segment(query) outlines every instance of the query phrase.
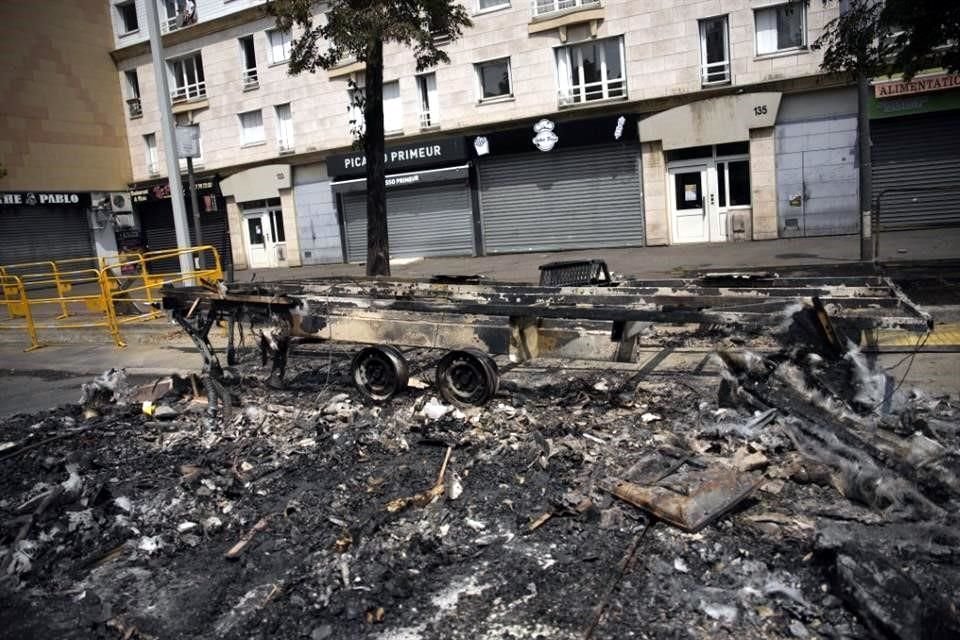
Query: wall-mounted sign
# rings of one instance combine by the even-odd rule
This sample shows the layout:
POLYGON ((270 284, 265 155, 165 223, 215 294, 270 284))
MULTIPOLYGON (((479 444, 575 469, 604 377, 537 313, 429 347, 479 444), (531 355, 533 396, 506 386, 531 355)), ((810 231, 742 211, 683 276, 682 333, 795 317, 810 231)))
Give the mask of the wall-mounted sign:
MULTIPOLYGON (((429 183, 460 181, 466 181, 469 177, 469 166, 465 164, 460 166, 423 170, 423 171, 392 174, 385 175, 385 188, 394 188, 412 186, 429 183)), ((365 191, 366 185, 366 178, 356 178, 332 182, 333 191, 340 193, 365 191)))
MULTIPOLYGON (((167 199, 171 198, 169 182, 164 183, 141 189, 134 189, 130 191, 131 201, 134 203, 142 203, 167 199)), ((214 192, 217 186, 214 180, 208 179, 196 181, 196 186, 198 193, 209 192, 214 192)), ((184 193, 188 194, 188 187, 184 184, 184 193)))
POLYGON ((910 81, 896 80, 885 82, 874 82, 875 97, 879 99, 901 97, 901 96, 960 88, 960 74, 938 74, 929 76, 915 77, 910 81))
POLYGON ((179 158, 198 158, 201 156, 200 149, 200 138, 199 125, 195 124, 177 125, 175 128, 175 134, 179 158))
POLYGON ((624 129, 626 122, 626 118, 623 116, 619 116, 616 127, 614 133, 614 139, 620 140, 623 134, 624 129))
POLYGON ((541 119, 532 126, 536 134, 532 140, 533 143, 540 151, 547 152, 553 149, 558 140, 558 136, 554 132, 555 125, 552 121, 545 119, 541 119))
POLYGON ((88 207, 91 203, 91 197, 89 193, 66 192, 38 192, 0 192, 0 205, 43 206, 75 206, 88 207))
POLYGON ((488 155, 490 151, 490 147, 488 138, 484 136, 479 136, 474 139, 474 146, 477 156, 488 155))
MULTIPOLYGON (((387 147, 384 158, 387 171, 395 171, 400 169, 422 167, 462 161, 467 157, 463 138, 453 137, 387 147)), ((328 176, 363 175, 366 171, 366 159, 363 151, 330 155, 326 160, 328 176)))

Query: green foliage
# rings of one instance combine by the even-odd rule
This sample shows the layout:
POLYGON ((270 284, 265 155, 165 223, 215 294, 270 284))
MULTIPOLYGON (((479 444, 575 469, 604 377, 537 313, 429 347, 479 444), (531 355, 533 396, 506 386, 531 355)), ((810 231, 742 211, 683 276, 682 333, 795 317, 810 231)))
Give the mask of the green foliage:
MULTIPOLYGON (((960 0, 848 0, 842 5, 843 13, 828 24, 816 44, 826 48, 822 68, 831 71, 849 71, 869 77, 901 72, 909 79, 922 70, 940 68, 957 72, 960 68, 960 0)), ((823 0, 826 5, 834 0, 823 0)))
POLYGON ((296 25, 299 36, 294 39, 289 69, 291 74, 332 68, 346 60, 366 61, 372 44, 376 40, 386 43, 393 42, 412 47, 418 71, 449 61, 449 56, 434 42, 458 38, 471 23, 466 10, 462 5, 446 0, 341 0, 337 1, 299 0, 270 0, 267 6, 269 13, 275 17, 280 28, 289 30, 296 25))

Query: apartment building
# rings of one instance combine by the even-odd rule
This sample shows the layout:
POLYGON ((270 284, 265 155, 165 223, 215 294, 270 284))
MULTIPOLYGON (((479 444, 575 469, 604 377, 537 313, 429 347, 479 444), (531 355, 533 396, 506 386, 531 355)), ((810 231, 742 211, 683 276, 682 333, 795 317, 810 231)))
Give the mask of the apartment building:
MULTIPOLYGON (((766 239, 787 236, 855 232, 859 229, 855 92, 845 79, 820 72, 821 53, 813 44, 838 5, 757 0, 466 0, 474 22, 461 39, 443 45, 452 62, 418 73, 410 50, 390 44, 385 51, 384 94, 390 247, 393 255, 471 255, 524 251, 766 239)), ((278 32, 259 1, 245 0, 109 0, 115 31, 113 58, 123 86, 135 208, 155 245, 172 239, 154 74, 149 56, 143 1, 159 1, 170 95, 177 122, 199 124, 202 155, 196 162, 204 189, 204 239, 217 238, 239 268, 365 260, 364 158, 353 146, 359 115, 350 108, 350 79, 362 84, 363 65, 347 62, 337 69, 292 77, 286 72, 292 34, 278 32)))
POLYGON ((0 2, 0 55, 3 61, 0 88, 3 97, 0 112, 0 265, 94 255, 95 249, 107 254, 115 251, 113 227, 107 224, 115 195, 119 211, 129 211, 126 192, 132 176, 121 103, 117 100, 119 81, 109 55, 111 48, 111 23, 100 0, 86 0, 75 2, 48 3, 0 2))

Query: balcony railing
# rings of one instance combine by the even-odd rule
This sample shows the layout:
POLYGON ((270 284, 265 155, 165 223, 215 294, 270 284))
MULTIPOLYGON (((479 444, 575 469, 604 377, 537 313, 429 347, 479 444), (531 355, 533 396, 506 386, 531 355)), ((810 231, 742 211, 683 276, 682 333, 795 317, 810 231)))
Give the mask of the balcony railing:
POLYGON ((183 85, 174 89, 171 93, 171 99, 173 103, 192 101, 201 99, 206 97, 205 81, 201 81, 195 83, 183 85))
POLYGON ((127 99, 128 111, 130 118, 138 118, 142 116, 142 106, 141 99, 137 97, 127 99))
POLYGON ((593 101, 622 98, 626 97, 626 83, 624 79, 618 79, 573 85, 559 91, 559 106, 565 106, 593 101))
POLYGON ((602 6, 601 0, 531 0, 531 9, 533 18, 540 18, 554 14, 564 12, 575 11, 579 9, 592 8, 596 8, 602 6))
POLYGON ((433 112, 429 111, 421 111, 419 115, 419 121, 421 129, 425 129, 437 126, 438 124, 435 120, 433 112))
POLYGON ((277 145, 279 154, 288 154, 294 152, 294 144, 292 140, 288 139, 278 139, 277 145))
POLYGON ((148 175, 152 176, 156 176, 160 174, 159 167, 158 163, 154 161, 155 162, 147 162, 147 169, 148 175))
POLYGON ((243 86, 244 90, 257 89, 259 86, 258 72, 256 68, 248 69, 243 71, 242 78, 243 86))
POLYGON ((197 22, 197 16, 195 8, 192 13, 188 13, 182 12, 172 17, 169 17, 161 23, 163 33, 164 32, 171 32, 193 24, 197 22))
POLYGON ((701 78, 702 86, 709 86, 727 84, 731 82, 730 65, 729 61, 719 61, 721 62, 708 63, 701 66, 701 78))

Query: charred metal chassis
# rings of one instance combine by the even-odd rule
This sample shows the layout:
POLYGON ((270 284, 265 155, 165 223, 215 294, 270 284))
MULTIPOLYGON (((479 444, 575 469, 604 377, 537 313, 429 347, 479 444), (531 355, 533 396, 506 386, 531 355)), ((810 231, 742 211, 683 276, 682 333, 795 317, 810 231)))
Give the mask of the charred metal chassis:
MULTIPOLYGON (((218 319, 244 319, 283 327, 273 331, 274 382, 278 368, 281 379, 289 336, 364 344, 430 348, 473 353, 463 358, 477 360, 467 374, 496 379, 495 365, 483 361, 483 354, 506 354, 516 363, 543 356, 580 359, 632 361, 639 334, 648 323, 726 325, 744 328, 762 328, 779 324, 788 308, 804 301, 822 327, 824 340, 839 346, 834 326, 844 332, 893 328, 923 333, 932 327, 931 317, 913 304, 890 280, 877 277, 780 278, 763 274, 719 274, 702 278, 623 282, 610 286, 553 287, 443 279, 430 280, 328 279, 231 284, 218 291, 202 288, 164 288, 162 305, 194 340, 204 359, 205 373, 217 380, 221 367, 207 337, 210 328, 218 319)), ((374 355, 372 374, 385 367, 405 385, 405 366, 400 355, 382 349, 381 356, 374 355)), ((355 360, 355 381, 373 400, 387 399, 370 393, 368 378, 358 379, 355 360)), ((391 390, 379 389, 388 398, 391 390)))

